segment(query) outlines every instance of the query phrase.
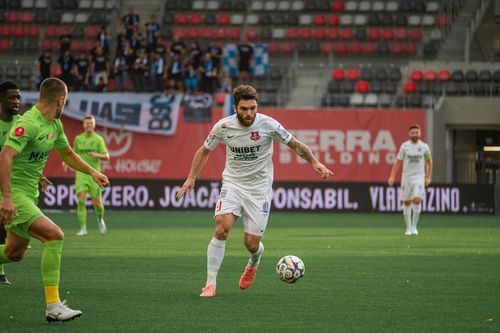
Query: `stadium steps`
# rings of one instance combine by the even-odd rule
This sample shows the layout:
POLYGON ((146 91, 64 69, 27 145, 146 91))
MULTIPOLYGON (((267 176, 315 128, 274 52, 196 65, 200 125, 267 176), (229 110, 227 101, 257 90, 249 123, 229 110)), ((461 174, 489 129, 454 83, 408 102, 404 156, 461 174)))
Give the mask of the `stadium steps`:
POLYGON ((322 68, 319 66, 313 67, 302 65, 296 71, 296 84, 286 105, 287 108, 294 108, 315 109, 321 106, 321 99, 325 92, 330 78, 329 71, 326 66, 322 68))
POLYGON ((454 61, 464 61, 465 46, 465 42, 464 38, 467 25, 468 25, 473 17, 478 4, 478 0, 465 0, 459 14, 453 23, 452 27, 440 49, 436 60, 445 61, 443 60, 454 61))

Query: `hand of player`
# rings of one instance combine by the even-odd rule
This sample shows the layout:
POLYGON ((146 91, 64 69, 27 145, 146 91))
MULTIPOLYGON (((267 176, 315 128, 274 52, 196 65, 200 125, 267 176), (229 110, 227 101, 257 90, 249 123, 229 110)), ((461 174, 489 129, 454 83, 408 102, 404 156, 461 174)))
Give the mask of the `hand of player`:
POLYGON ((106 187, 110 185, 108 178, 103 174, 99 172, 95 171, 95 172, 91 174, 92 177, 95 182, 102 188, 106 187))
POLYGON ((0 205, 0 225, 5 225, 10 224, 13 218, 17 216, 18 215, 17 210, 17 209, 10 196, 4 196, 0 205))
POLYGON ((48 186, 53 184, 48 178, 43 175, 41 175, 39 181, 41 187, 41 191, 44 192, 46 192, 48 186))
POLYGON ((395 181, 394 177, 390 177, 388 180, 388 182, 387 182, 389 186, 393 186, 395 181))
POLYGON ((188 196, 190 196, 191 192, 195 185, 195 179, 188 178, 182 186, 176 196, 177 200, 185 195, 187 191, 188 196))
POLYGON ((321 177, 325 180, 327 180, 328 179, 330 175, 334 175, 332 171, 327 168, 326 166, 319 162, 317 162, 312 165, 314 170, 318 173, 319 173, 321 177))
POLYGON ((88 156, 92 158, 96 158, 97 157, 97 153, 93 152, 89 152, 88 155, 88 156))
POLYGON ((428 177, 426 177, 424 181, 425 188, 426 187, 428 187, 430 183, 430 178, 428 177))

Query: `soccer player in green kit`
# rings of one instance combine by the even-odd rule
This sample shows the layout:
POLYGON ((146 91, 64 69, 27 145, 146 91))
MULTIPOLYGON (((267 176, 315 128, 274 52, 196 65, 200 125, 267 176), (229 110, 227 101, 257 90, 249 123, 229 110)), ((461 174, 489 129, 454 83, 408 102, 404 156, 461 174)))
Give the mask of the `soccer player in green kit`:
MULTIPOLYGON (((86 202, 87 194, 89 194, 97 216, 99 232, 104 235, 107 231, 104 219, 104 207, 101 200, 102 194, 102 189, 95 183, 90 175, 76 171, 75 182, 75 188, 78 200, 77 205, 77 217, 81 228, 77 235, 82 236, 87 235, 87 219, 86 202)), ((100 172, 100 160, 109 160, 110 157, 104 139, 99 134, 95 133, 95 119, 92 115, 84 118, 83 124, 84 132, 76 136, 73 147, 74 151, 88 164, 96 170, 100 172)))
POLYGON ((110 185, 107 177, 89 166, 72 150, 66 137, 61 120, 68 93, 67 87, 64 82, 56 78, 47 78, 41 83, 38 103, 17 120, 10 131, 3 149, 0 153, 0 188, 1 192, 0 215, 0 223, 5 225, 7 232, 7 243, 0 246, 0 264, 22 260, 23 255, 32 237, 41 241, 44 245, 41 261, 41 269, 46 301, 46 321, 67 321, 81 316, 82 312, 70 308, 59 300, 59 286, 61 258, 64 235, 61 229, 37 208, 39 178, 50 153, 53 148, 65 163, 73 169, 90 174, 96 183, 102 187, 110 185))

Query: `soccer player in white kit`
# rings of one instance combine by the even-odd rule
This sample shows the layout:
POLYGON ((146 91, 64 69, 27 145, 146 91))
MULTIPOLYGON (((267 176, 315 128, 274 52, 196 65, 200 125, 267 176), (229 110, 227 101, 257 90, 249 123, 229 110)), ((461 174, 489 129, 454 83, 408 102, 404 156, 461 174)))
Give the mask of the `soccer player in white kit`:
POLYGON ((234 100, 233 110, 236 114, 222 119, 216 123, 204 143, 195 153, 190 171, 187 179, 177 194, 178 199, 195 187, 195 179, 208 159, 212 150, 220 143, 226 144, 226 160, 220 196, 215 208, 215 233, 208 246, 207 253, 207 280, 200 297, 212 297, 216 295, 216 278, 224 257, 226 239, 235 221, 241 217, 243 221, 244 231, 244 244, 251 256, 239 283, 240 289, 247 289, 253 283, 264 247, 261 240, 266 228, 270 210, 273 178, 273 139, 286 144, 296 152, 296 154, 311 164, 312 168, 325 180, 333 173, 314 157, 309 147, 297 140, 273 118, 257 113, 258 92, 250 85, 240 85, 233 90, 234 100))
POLYGON ((419 124, 414 124, 409 127, 409 134, 410 140, 402 143, 396 160, 392 168, 390 176, 388 180, 388 185, 393 186, 397 172, 403 163, 403 169, 401 185, 402 199, 404 203, 403 210, 403 214, 406 225, 406 230, 405 235, 418 235, 417 225, 421 210, 421 201, 424 195, 425 187, 429 186, 432 169, 432 160, 430 150, 428 145, 420 140, 421 133, 419 124))

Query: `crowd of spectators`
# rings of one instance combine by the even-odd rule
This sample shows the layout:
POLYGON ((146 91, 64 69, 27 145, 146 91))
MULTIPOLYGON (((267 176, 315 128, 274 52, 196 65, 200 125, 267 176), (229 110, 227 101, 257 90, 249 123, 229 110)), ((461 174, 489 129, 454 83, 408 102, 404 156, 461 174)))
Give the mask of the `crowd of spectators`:
MULTIPOLYGON (((141 23, 138 15, 134 13, 133 7, 128 7, 128 13, 122 19, 123 26, 120 32, 114 38, 107 26, 102 26, 90 54, 81 51, 77 57, 70 49, 71 34, 60 34, 60 52, 57 58, 58 75, 68 86, 71 91, 88 91, 101 92, 106 91, 163 92, 183 92, 194 94, 201 92, 212 93, 219 91, 229 92, 232 88, 233 78, 223 69, 222 60, 223 51, 219 44, 213 42, 203 49, 197 41, 190 42, 188 46, 184 41, 176 37, 168 41, 160 39, 160 25, 155 15, 151 15, 148 22, 141 23), (116 40, 116 50, 112 55, 111 44, 116 40)), ((238 61, 239 71, 238 78, 240 82, 250 82, 251 65, 253 55, 253 47, 247 40, 243 40, 238 46, 238 61)), ((51 75, 53 55, 50 51, 44 51, 37 60, 38 74, 37 84, 51 75)))

